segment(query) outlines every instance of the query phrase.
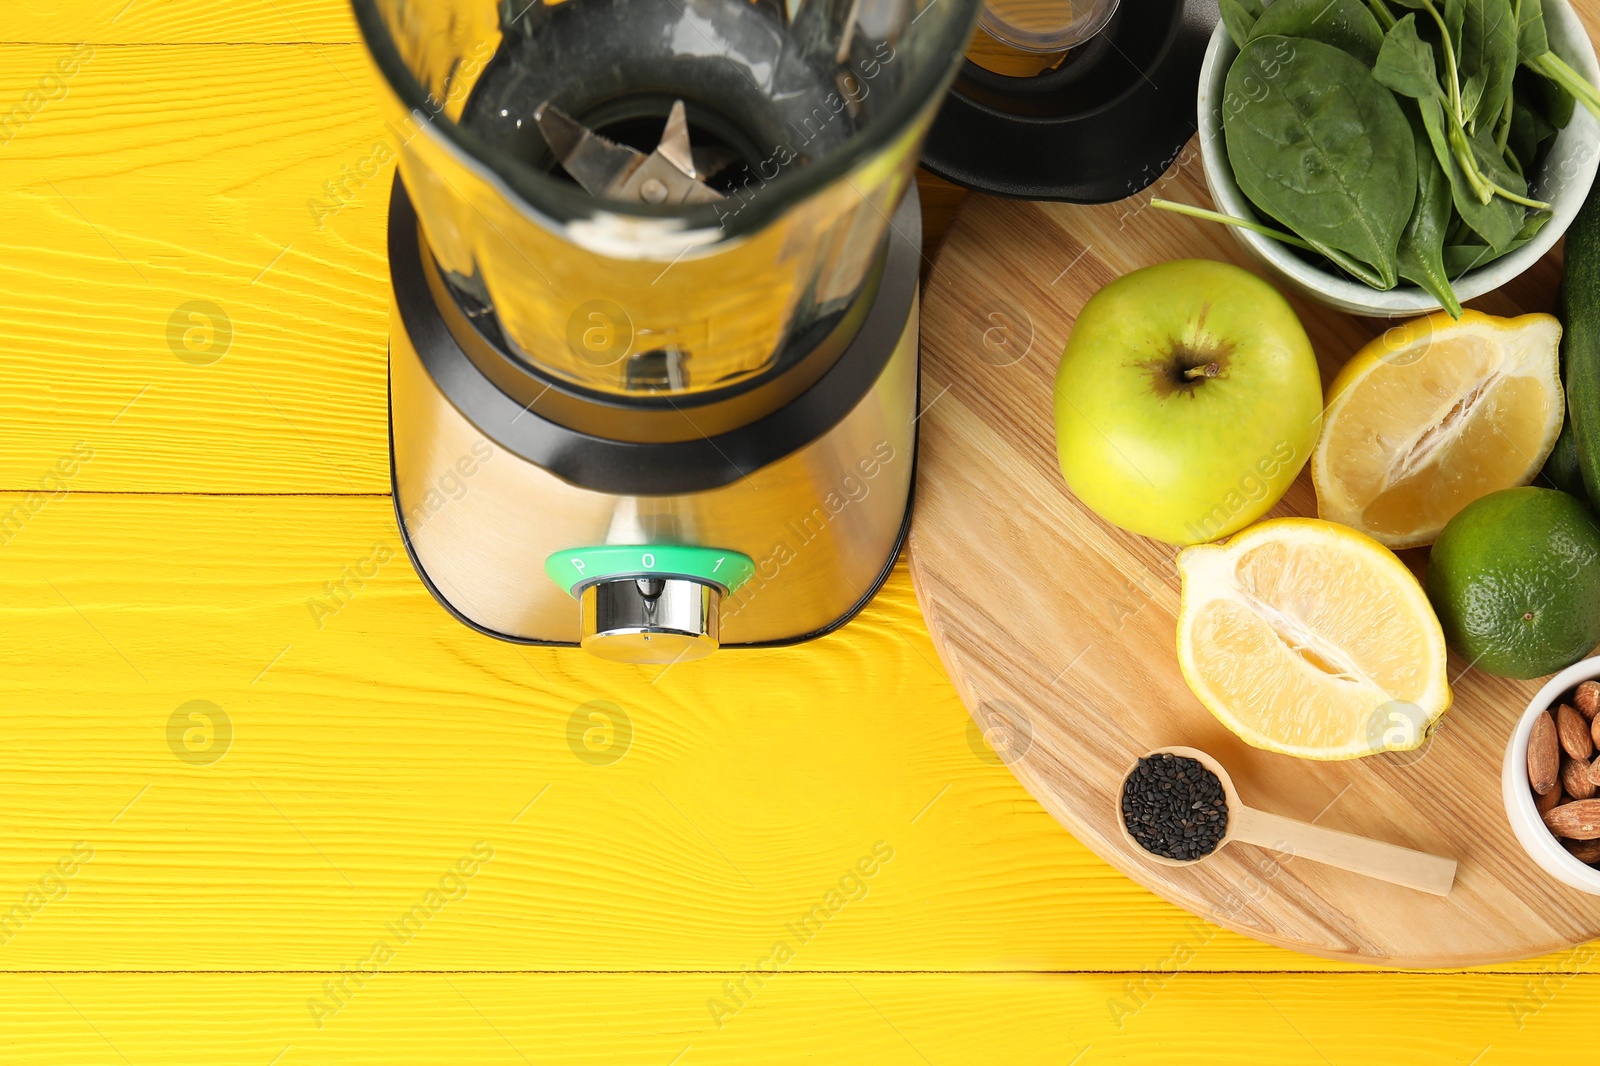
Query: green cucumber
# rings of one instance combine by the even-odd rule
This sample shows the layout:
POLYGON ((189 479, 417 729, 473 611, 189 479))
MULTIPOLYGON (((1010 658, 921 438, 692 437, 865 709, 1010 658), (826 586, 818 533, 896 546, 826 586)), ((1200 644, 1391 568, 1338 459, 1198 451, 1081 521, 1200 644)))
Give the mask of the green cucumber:
POLYGON ((1556 442, 1536 480, 1574 496, 1594 509, 1583 482, 1572 418, 1569 412, 1569 399, 1567 365, 1567 347, 1565 343, 1561 346, 1558 372, 1563 389, 1563 422, 1556 442))
POLYGON ((1563 333, 1560 349, 1565 360, 1568 418, 1576 448, 1579 472, 1589 500, 1600 501, 1600 182, 1591 191, 1566 234, 1565 271, 1562 287, 1563 333))
POLYGON ((1539 480, 1553 487, 1568 493, 1587 503, 1588 498, 1582 475, 1576 442, 1573 430, 1572 420, 1569 416, 1564 423, 1554 447, 1539 476, 1539 480))

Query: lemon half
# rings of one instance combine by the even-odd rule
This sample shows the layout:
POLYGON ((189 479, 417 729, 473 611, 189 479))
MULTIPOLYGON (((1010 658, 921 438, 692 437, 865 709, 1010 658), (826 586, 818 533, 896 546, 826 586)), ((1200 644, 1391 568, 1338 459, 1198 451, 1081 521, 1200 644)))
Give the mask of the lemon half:
POLYGON ((1430 544, 1459 510, 1487 493, 1530 483, 1551 453, 1565 414, 1558 355, 1561 326, 1553 316, 1536 313, 1506 320, 1469 310, 1457 321, 1442 312, 1392 328, 1354 355, 1330 387, 1322 432, 1311 460, 1320 516, 1356 528, 1394 549, 1430 544))
POLYGON ((1286 518, 1256 524, 1224 544, 1188 547, 1176 557, 1183 583, 1178 628, 1178 659, 1187 684, 1211 713, 1242 739, 1256 747, 1308 759, 1335 760, 1418 747, 1450 704, 1444 635, 1424 591, 1410 571, 1388 549, 1348 527, 1318 519, 1286 518))

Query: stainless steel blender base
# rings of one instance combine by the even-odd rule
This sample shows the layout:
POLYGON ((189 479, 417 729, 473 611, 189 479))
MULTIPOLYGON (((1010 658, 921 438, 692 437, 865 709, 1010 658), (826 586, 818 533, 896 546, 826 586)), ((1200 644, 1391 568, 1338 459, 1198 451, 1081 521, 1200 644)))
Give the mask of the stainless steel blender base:
MULTIPOLYGON (((390 412, 394 497, 402 534, 416 569, 441 603, 469 625, 502 639, 530 643, 579 644, 580 604, 546 573, 546 560, 557 551, 591 545, 699 545, 746 554, 755 564, 754 577, 720 598, 719 637, 724 645, 771 645, 810 639, 844 623, 871 597, 891 569, 909 521, 915 455, 918 341, 915 287, 919 253, 917 204, 913 193, 896 216, 882 287, 859 334, 815 389, 868 360, 882 368, 841 418, 798 447, 754 469, 732 470, 712 488, 656 493, 587 487, 562 478, 509 445, 540 416, 472 378, 470 362, 442 358, 440 329, 412 338, 418 308, 399 305, 416 291, 398 282, 390 356, 390 412), (472 397, 473 419, 449 394, 472 397)), ((650 471, 630 470, 619 476, 648 483, 650 471)), ((682 645, 699 651, 705 644, 688 633, 682 645)), ((678 480, 675 470, 661 469, 662 483, 678 480)))

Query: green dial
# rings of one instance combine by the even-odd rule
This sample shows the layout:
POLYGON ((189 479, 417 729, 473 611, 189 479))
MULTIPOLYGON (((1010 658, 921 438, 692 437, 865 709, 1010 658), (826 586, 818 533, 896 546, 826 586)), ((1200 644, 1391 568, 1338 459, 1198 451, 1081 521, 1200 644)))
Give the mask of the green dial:
POLYGON ((726 593, 734 592, 754 574, 755 564, 750 557, 736 551, 696 546, 674 545, 610 545, 570 549, 554 553, 546 559, 546 572, 558 585, 575 595, 583 586, 615 578, 650 576, 687 578, 718 586, 726 593))

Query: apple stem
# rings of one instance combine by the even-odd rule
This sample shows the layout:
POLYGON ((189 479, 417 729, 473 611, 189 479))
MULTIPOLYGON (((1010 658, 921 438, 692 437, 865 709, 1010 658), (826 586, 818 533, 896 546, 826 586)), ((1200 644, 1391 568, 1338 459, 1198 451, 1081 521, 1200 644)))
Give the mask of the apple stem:
POLYGON ((1198 378, 1214 378, 1220 374, 1220 363, 1213 361, 1206 364, 1190 368, 1184 371, 1183 375, 1186 380, 1194 380, 1198 378))

